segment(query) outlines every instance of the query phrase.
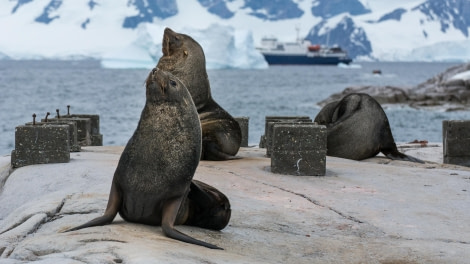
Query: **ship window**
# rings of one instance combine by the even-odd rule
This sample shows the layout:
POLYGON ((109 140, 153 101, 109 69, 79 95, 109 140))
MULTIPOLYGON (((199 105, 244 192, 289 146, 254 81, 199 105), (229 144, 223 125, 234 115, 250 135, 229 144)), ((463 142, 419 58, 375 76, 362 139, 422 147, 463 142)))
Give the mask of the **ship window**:
POLYGON ((277 45, 276 49, 279 50, 284 50, 284 46, 281 44, 279 45, 277 45))

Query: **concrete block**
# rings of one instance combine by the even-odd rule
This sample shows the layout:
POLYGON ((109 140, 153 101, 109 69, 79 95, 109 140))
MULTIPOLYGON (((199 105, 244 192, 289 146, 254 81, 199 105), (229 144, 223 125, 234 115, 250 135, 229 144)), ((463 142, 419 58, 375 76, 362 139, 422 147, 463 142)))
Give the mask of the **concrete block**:
POLYGON ((286 118, 280 119, 272 119, 267 122, 267 125, 265 135, 265 142, 266 154, 269 158, 270 157, 272 144, 272 140, 273 128, 275 124, 280 123, 290 124, 305 123, 310 123, 313 121, 309 118, 302 118, 304 117, 297 119, 290 119, 286 118))
POLYGON ((266 146, 266 140, 265 135, 261 135, 259 144, 259 148, 265 148, 266 146))
POLYGON ((325 175, 326 169, 326 161, 327 143, 326 138, 327 132, 325 126, 318 125, 315 123, 302 123, 277 123, 273 126, 271 162, 271 172, 278 173, 305 176, 303 175, 320 176, 325 175))
POLYGON ((465 120, 444 120, 442 124, 443 124, 443 138, 458 139, 466 138, 470 138, 470 119, 469 121, 465 120))
POLYGON ((76 122, 77 132, 77 140, 79 145, 82 146, 89 146, 92 144, 91 133, 91 120, 90 118, 68 117, 62 117, 58 118, 53 118, 48 120, 48 122, 52 123, 56 122, 71 121, 76 122))
POLYGON ((249 129, 249 117, 234 117, 235 119, 238 123, 240 127, 242 136, 241 145, 239 146, 244 147, 248 147, 249 129))
POLYGON ((101 134, 94 134, 96 135, 91 135, 91 146, 103 146, 103 135, 101 134))
POLYGON ((15 132, 15 148, 12 152, 11 159, 11 163, 14 168, 34 164, 57 163, 64 163, 70 161, 69 130, 69 126, 61 124, 48 124, 46 125, 25 125, 16 127, 15 132))
POLYGON ((310 151, 277 151, 272 153, 271 162, 271 172, 280 174, 284 174, 302 176, 324 176, 326 172, 326 151, 318 151, 312 150, 310 151))
POLYGON ((103 136, 100 132, 100 119, 99 115, 91 114, 71 114, 73 115, 68 115, 64 117, 81 118, 89 118, 91 122, 91 132, 90 130, 91 136, 91 146, 102 146, 103 144, 103 136))
POLYGON ((470 138, 454 139, 449 139, 449 137, 446 141, 445 148, 444 157, 468 157, 470 161, 470 138))
POLYGON ((273 123, 273 129, 272 152, 279 151, 285 151, 287 150, 294 151, 320 150, 327 151, 327 131, 326 126, 318 125, 315 123, 273 123))
MULTIPOLYGON (((70 152, 78 152, 81 150, 81 146, 78 144, 77 135, 77 127, 76 122, 70 121, 58 121, 53 123, 49 122, 35 122, 35 125, 55 125, 59 124, 66 125, 69 127, 69 140, 70 152)), ((29 122, 24 125, 34 125, 33 122, 29 122)))
POLYGON ((268 127, 268 122, 272 121, 276 121, 276 120, 280 121, 285 120, 294 120, 292 121, 301 120, 308 120, 310 123, 312 120, 310 117, 306 116, 266 116, 265 119, 265 130, 264 134, 265 136, 267 135, 268 127))
POLYGON ((444 120, 443 123, 443 155, 444 163, 454 164, 459 165, 466 166, 470 166, 470 121, 464 120, 444 120))
POLYGON ((470 158, 468 157, 460 157, 444 156, 444 163, 447 164, 453 164, 457 165, 470 167, 470 158))

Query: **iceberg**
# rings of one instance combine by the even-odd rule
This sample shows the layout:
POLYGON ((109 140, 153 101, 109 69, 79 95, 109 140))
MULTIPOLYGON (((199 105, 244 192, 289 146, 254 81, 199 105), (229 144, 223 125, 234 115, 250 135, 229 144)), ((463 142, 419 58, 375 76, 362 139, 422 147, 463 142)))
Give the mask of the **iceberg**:
POLYGON ((413 49, 403 60, 414 61, 428 61, 432 62, 439 61, 458 62, 467 61, 470 56, 470 39, 467 40, 451 42, 440 42, 435 44, 417 48, 413 49))
POLYGON ((184 28, 181 32, 189 35, 195 39, 203 48, 206 58, 206 67, 209 69, 226 69, 230 68, 249 69, 264 69, 268 67, 268 65, 261 53, 256 50, 251 32, 244 30, 235 30, 233 27, 214 24, 203 30, 196 30, 188 28, 184 28))
POLYGON ((101 66, 104 68, 135 68, 152 69, 157 63, 162 54, 161 49, 161 45, 164 27, 159 26, 152 24, 145 23, 140 25, 136 29, 136 38, 129 45, 105 52, 102 56, 101 61, 101 66), (161 38, 157 40, 156 36, 161 38))
MULTIPOLYGON (((191 28, 173 29, 177 32, 188 35, 195 39, 203 48, 206 58, 206 65, 207 69, 228 69, 232 68, 243 69, 266 69, 268 66, 261 53, 256 50, 251 32, 246 30, 237 30, 230 26, 226 26, 214 24, 202 30, 191 28)), ((136 40, 127 46, 104 54, 101 60, 102 67, 107 68, 153 68, 157 63, 162 54, 161 50, 164 27, 153 24, 141 24, 136 30, 137 34, 136 40)))

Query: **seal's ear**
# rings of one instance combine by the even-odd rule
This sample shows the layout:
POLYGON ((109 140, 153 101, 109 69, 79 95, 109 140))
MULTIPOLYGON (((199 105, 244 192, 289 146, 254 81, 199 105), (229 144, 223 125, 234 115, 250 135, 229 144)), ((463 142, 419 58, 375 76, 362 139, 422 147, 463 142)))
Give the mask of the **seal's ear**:
POLYGON ((184 50, 184 55, 187 56, 188 56, 188 51, 186 50, 184 50))

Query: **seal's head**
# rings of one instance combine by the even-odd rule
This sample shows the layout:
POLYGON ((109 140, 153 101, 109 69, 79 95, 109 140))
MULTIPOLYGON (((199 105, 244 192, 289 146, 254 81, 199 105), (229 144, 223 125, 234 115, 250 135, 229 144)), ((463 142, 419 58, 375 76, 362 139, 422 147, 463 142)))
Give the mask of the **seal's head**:
POLYGON ((182 82, 177 78, 170 73, 162 70, 156 67, 149 74, 146 80, 146 92, 147 102, 153 103, 168 102, 177 102, 186 101, 187 104, 192 104, 192 100, 190 95, 188 91, 182 82))
POLYGON ((163 65, 159 65, 162 69, 167 70, 171 70, 171 66, 177 64, 183 65, 188 63, 188 59, 192 63, 200 63, 205 66, 205 58, 202 47, 197 43, 194 39, 187 35, 175 32, 169 28, 165 28, 163 38, 162 45, 163 61, 168 60, 168 62, 163 65), (167 69, 164 67, 170 67, 167 69))
POLYGON ((163 55, 158 62, 157 67, 174 75, 184 84, 190 93, 197 109, 201 109, 211 100, 211 93, 209 81, 206 69, 205 56, 202 47, 191 37, 187 35, 175 32, 169 28, 165 28, 163 37, 162 46, 163 55))

